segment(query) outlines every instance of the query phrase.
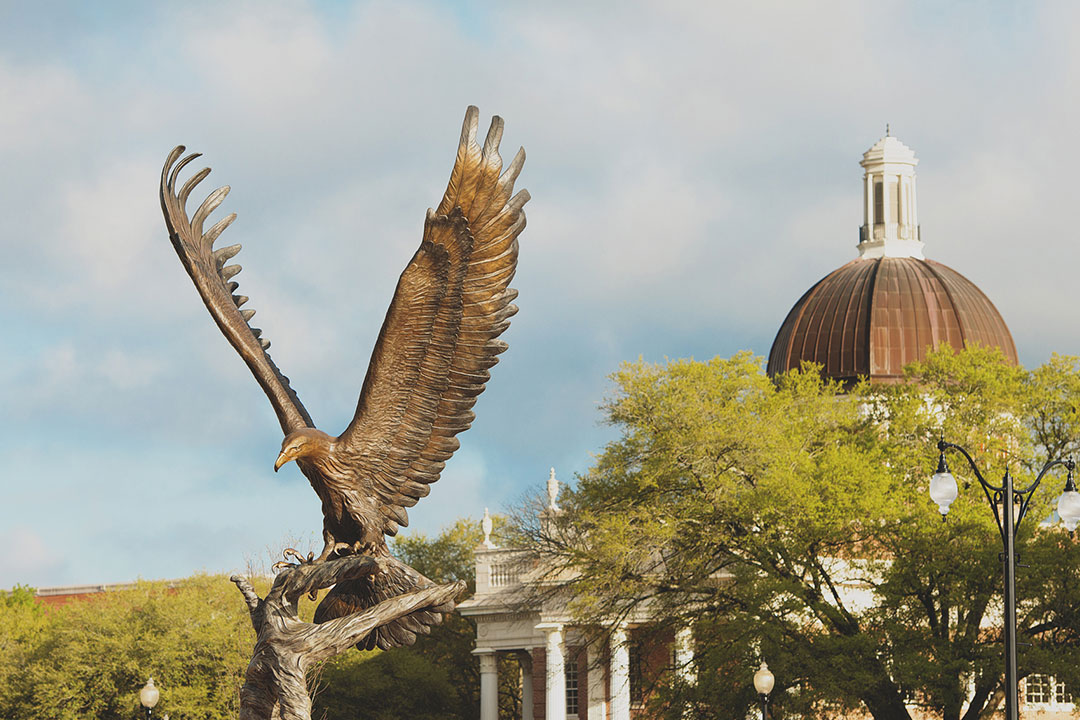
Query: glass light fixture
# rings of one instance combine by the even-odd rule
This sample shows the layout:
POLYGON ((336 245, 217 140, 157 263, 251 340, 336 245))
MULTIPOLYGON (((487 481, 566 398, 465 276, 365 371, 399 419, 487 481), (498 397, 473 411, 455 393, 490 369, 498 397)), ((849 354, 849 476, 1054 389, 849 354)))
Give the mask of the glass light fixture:
POLYGON ((139 692, 139 700, 141 705, 146 708, 151 709, 157 704, 160 696, 160 692, 154 685, 152 676, 146 684, 139 692))
POLYGON ((939 510, 944 517, 948 512, 949 507, 958 495, 958 487, 955 479, 948 469, 943 452, 939 456, 938 468, 931 478, 929 492, 932 500, 939 506, 939 510))
POLYGON ((760 667, 755 674, 753 680, 755 688, 760 695, 769 695, 774 687, 774 676, 768 668, 766 663, 763 661, 760 667))
POLYGON ((1080 492, 1077 491, 1072 472, 1070 469, 1064 490, 1058 500, 1057 507, 1057 512, 1069 533, 1073 532, 1080 523, 1080 492))

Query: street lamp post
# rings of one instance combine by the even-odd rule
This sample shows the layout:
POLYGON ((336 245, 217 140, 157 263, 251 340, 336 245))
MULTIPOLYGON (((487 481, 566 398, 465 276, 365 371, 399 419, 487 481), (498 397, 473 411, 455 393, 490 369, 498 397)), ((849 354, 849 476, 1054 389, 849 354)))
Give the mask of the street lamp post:
POLYGON ((762 711, 762 720, 768 720, 768 716, 767 709, 769 696, 774 686, 775 677, 768 668, 766 663, 762 661, 761 665, 755 674, 753 680, 755 688, 759 695, 762 711))
POLYGON ((151 719, 152 710, 156 705, 160 697, 160 692, 154 685, 152 676, 146 684, 139 692, 139 700, 141 705, 145 711, 145 716, 147 720, 151 719))
POLYGON ((955 479, 949 471, 945 459, 945 450, 956 450, 964 456, 979 482, 994 514, 1004 545, 1002 557, 1004 580, 1004 619, 1006 720, 1018 720, 1018 687, 1016 649, 1015 544, 1017 528, 1026 515, 1031 498, 1046 473, 1060 464, 1068 469, 1068 477, 1064 491, 1058 501, 1057 510, 1070 534, 1080 523, 1080 492, 1077 492, 1073 478, 1074 464, 1072 460, 1053 460, 1046 463, 1032 484, 1024 489, 1015 490, 1011 473, 1006 470, 1000 487, 986 482, 971 456, 965 449, 942 439, 937 444, 940 453, 938 467, 931 479, 930 494, 944 518, 958 494, 958 489, 955 479), (1020 500, 1020 507, 1014 518, 1014 505, 1018 495, 1020 500), (1002 511, 998 511, 998 503, 1003 504, 1002 511))

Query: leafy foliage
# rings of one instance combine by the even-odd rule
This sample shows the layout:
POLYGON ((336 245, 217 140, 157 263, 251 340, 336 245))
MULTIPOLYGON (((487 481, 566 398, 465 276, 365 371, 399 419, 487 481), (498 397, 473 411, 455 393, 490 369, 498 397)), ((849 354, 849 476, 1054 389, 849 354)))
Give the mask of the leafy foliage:
POLYGON ((253 639, 247 612, 232 585, 222 576, 199 575, 175 584, 140 582, 136 589, 91 596, 46 610, 33 601, 32 594, 16 590, 0 608, 0 717, 70 719, 134 717, 138 709, 138 691, 151 675, 162 692, 157 711, 175 717, 214 720, 236 717, 238 710, 238 691, 253 639))
MULTIPOLYGON (((939 435, 971 449, 985 476, 995 481, 1008 465, 1022 488, 1047 456, 1074 448, 1079 427, 1080 363, 1060 356, 1032 373, 1007 365, 996 351, 974 348, 956 354, 944 347, 908 369, 907 383, 844 389, 823 380, 813 365, 771 381, 748 353, 725 359, 626 364, 613 376, 619 391, 604 407, 608 420, 623 431, 560 503, 563 513, 543 524, 523 518, 519 528, 568 583, 572 609, 583 623, 607 626, 642 609, 658 619, 658 635, 693 622, 697 643, 697 684, 681 684, 675 678, 653 696, 656 711, 706 718, 744 716, 756 699, 751 684, 753 669, 763 656, 776 674, 775 715, 828 717, 859 708, 879 719, 909 719, 906 701, 947 720, 987 718, 1001 698, 1000 624, 1000 536, 978 485, 963 489, 945 524, 926 493, 939 435), (977 693, 969 708, 962 707, 971 677, 977 693)), ((1017 548, 1033 565, 1019 581, 1021 633, 1036 644, 1021 660, 1021 673, 1046 672, 1072 683, 1080 657, 1077 616, 1080 605, 1080 546, 1058 529, 1034 530, 1059 490, 1038 492, 1017 548)), ((961 482, 972 478, 957 461, 952 468, 961 482)))

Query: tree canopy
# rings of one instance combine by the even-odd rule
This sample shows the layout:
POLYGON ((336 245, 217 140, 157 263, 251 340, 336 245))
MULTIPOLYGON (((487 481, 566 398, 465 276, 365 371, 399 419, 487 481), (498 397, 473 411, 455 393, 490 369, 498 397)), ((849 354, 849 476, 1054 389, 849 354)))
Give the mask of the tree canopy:
MULTIPOLYGON (((996 482, 1007 466, 1023 487, 1047 457, 1073 451, 1080 436, 1080 362, 1060 356, 1032 372, 1006 364, 998 352, 976 348, 955 353, 944 347, 908 369, 905 383, 844 388, 823 380, 813 365, 771 380, 749 353, 705 362, 629 363, 613 375, 617 391, 604 407, 606 419, 622 431, 560 500, 561 513, 551 522, 521 524, 529 542, 564 576, 570 567, 571 608, 583 623, 603 628, 644 608, 654 618, 658 636, 686 623, 695 627, 697 683, 680 685, 675 673, 652 697, 657 710, 682 718, 687 711, 703 718, 743 716, 755 699, 752 672, 763 657, 775 672, 774 708, 777 715, 807 713, 820 717, 861 707, 878 720, 909 720, 908 702, 947 720, 987 718, 1002 699, 1000 535, 978 485, 963 488, 945 523, 928 496, 928 478, 936 463, 940 435, 971 450, 986 478, 996 482)), ((1040 488, 1017 544, 1027 568, 1018 576, 1019 638, 1033 645, 1020 654, 1020 675, 1046 672, 1080 689, 1080 546, 1058 527, 1037 527, 1060 491, 1064 479, 1051 473, 1040 488)), ((966 466, 950 458, 962 486, 972 480, 966 466)))
POLYGON ((105 593, 47 609, 37 604, 32 593, 19 588, 0 603, 0 717, 76 720, 134 717, 139 710, 138 691, 151 675, 162 692, 158 712, 176 717, 217 720, 236 717, 239 709, 238 692, 254 638, 245 604, 224 576, 200 575, 176 583, 142 582, 134 589, 105 593))

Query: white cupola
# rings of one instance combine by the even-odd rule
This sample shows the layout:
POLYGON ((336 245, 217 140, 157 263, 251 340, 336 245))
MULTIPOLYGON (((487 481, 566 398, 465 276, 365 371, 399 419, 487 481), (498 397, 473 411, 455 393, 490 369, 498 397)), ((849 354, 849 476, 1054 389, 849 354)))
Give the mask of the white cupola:
POLYGON ((917 212, 915 167, 918 161, 912 150, 890 134, 887 127, 886 136, 866 151, 860 164, 864 169, 864 222, 860 230, 859 257, 869 259, 883 257, 909 257, 924 259, 917 212))

